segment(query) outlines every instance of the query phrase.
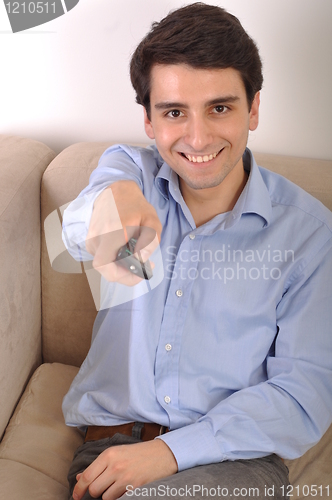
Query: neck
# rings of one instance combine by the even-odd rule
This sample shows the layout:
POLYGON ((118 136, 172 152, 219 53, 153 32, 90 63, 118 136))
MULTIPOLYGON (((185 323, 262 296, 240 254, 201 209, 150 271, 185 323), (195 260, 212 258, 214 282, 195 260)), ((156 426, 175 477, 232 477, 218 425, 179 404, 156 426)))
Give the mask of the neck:
POLYGON ((231 211, 234 207, 240 195, 244 188, 248 178, 246 171, 244 170, 242 160, 229 173, 220 184, 214 187, 202 189, 195 189, 189 188, 180 178, 180 186, 183 197, 195 221, 196 228, 207 222, 217 215, 231 211))

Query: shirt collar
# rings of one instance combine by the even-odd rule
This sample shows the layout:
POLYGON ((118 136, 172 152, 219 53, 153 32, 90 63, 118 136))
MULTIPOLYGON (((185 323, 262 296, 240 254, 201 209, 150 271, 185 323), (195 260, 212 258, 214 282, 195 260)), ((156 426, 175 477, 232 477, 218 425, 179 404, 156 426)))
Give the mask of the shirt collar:
MULTIPOLYGON (((264 220, 264 226, 268 226, 271 219, 272 211, 271 201, 268 189, 264 181, 251 151, 246 148, 243 158, 244 169, 248 172, 249 176, 246 184, 232 211, 228 213, 225 222, 225 228, 232 227, 243 214, 256 214, 264 220)), ((169 199, 170 193, 175 200, 179 203, 182 198, 179 188, 178 177, 166 162, 162 161, 160 169, 155 180, 157 189, 165 199, 169 199)))
POLYGON ((271 219, 272 212, 272 208, 270 196, 268 189, 263 179, 259 169, 251 151, 247 147, 243 156, 244 169, 249 173, 248 181, 231 213, 235 216, 235 220, 245 214, 256 214, 264 219, 264 226, 268 225, 271 219))

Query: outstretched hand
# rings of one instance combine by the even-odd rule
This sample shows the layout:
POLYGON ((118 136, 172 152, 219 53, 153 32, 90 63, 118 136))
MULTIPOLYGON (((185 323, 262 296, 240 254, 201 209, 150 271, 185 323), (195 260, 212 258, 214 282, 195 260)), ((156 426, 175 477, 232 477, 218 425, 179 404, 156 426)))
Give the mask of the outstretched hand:
POLYGON ((73 500, 81 500, 88 489, 92 498, 97 498, 101 496, 103 500, 114 500, 120 497, 125 493, 128 486, 132 489, 173 474, 177 472, 177 463, 173 454, 165 442, 159 439, 150 441, 126 445, 118 445, 110 447, 100 454, 98 458, 82 473, 77 475, 77 483, 74 488, 73 495, 73 500))
POLYGON ((140 282, 142 278, 136 276, 123 267, 115 263, 118 251, 132 236, 137 240, 134 257, 139 250, 140 256, 145 263, 157 247, 161 236, 162 226, 155 209, 145 198, 137 184, 133 181, 117 181, 99 195, 95 202, 86 241, 86 247, 89 253, 94 256, 93 266, 106 280, 132 286, 140 282))

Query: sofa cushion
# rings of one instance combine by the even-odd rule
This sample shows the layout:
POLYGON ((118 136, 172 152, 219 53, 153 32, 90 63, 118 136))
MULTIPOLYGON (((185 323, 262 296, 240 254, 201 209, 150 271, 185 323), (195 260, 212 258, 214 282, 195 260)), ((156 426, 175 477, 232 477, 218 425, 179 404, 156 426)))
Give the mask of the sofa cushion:
POLYGON ((0 498, 4 500, 6 499, 15 500, 68 500, 68 488, 62 484, 40 472, 26 465, 10 460, 0 459, 0 481, 1 487, 0 498))
MULTIPOLYGON (((64 499, 68 496, 67 485, 67 474, 75 449, 83 443, 83 435, 75 428, 66 427, 61 408, 62 400, 77 372, 77 367, 56 364, 43 364, 34 373, 6 430, 3 440, 0 445, 0 471, 4 468, 13 476, 17 468, 15 464, 20 464, 19 473, 29 478, 28 483, 30 487, 25 490, 21 498, 35 500, 39 498, 55 499, 60 500, 60 492, 65 493, 64 499), (57 492, 53 497, 48 493, 45 497, 40 496, 40 488, 49 487, 51 492, 57 492), (9 462, 14 462, 11 466, 9 462)), ((5 498, 13 499, 11 491, 5 498)), ((3 493, 3 484, 0 478, 1 493, 3 493)), ((8 488, 12 486, 8 478, 8 488)), ((20 484, 25 484, 20 480, 20 484)))
POLYGON ((331 497, 332 491, 332 424, 329 429, 318 443, 297 460, 285 460, 285 463, 289 469, 291 482, 294 490, 288 492, 293 494, 289 497, 302 499, 316 497, 322 499, 327 500, 331 497), (314 490, 310 490, 311 486, 316 486, 317 490, 316 496, 314 490))

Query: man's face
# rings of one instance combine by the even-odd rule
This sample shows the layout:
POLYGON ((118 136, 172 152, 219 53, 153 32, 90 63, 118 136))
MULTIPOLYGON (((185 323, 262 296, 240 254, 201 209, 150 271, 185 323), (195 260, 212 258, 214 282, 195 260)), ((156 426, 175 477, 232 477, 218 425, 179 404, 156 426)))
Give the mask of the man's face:
POLYGON ((249 130, 255 130, 258 124, 259 92, 256 96, 249 112, 245 88, 239 73, 232 68, 222 69, 197 69, 182 65, 154 65, 151 74, 151 91, 150 95, 151 111, 150 120, 145 112, 145 129, 149 138, 154 139, 159 152, 166 163, 179 175, 181 189, 193 190, 218 187, 227 175, 233 170, 232 177, 243 175, 242 156, 246 146, 249 130))

